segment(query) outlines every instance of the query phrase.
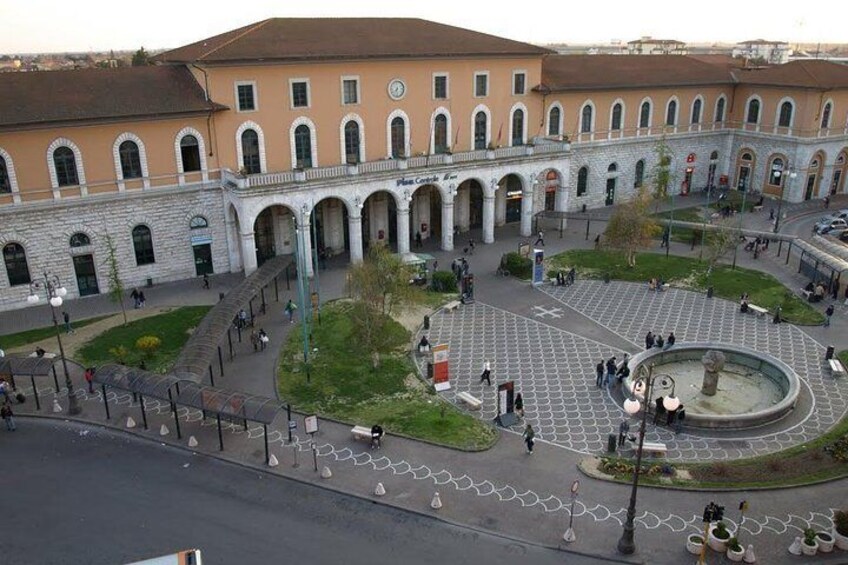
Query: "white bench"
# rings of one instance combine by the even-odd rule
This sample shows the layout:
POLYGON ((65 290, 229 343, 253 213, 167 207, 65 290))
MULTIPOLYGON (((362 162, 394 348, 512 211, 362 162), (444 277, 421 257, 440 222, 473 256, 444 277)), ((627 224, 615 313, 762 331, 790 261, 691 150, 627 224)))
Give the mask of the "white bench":
MULTIPOLYGON (((43 358, 44 358, 50 359, 58 357, 56 353, 48 352, 43 353, 43 358)), ((36 352, 31 352, 28 357, 34 358, 38 356, 36 352)))
POLYGON ((759 316, 763 316, 768 313, 768 310, 766 309, 753 304, 748 304, 748 309, 759 317, 759 316))
POLYGON ((761 205, 756 205, 752 207, 752 208, 754 212, 757 212, 763 209, 763 206, 761 205))
POLYGON ((478 399, 467 392, 458 392, 457 396, 461 401, 468 405, 471 409, 476 410, 480 409, 482 405, 482 400, 478 399))
POLYGON ((372 436, 371 429, 361 426, 356 426, 352 427, 351 432, 355 439, 360 439, 365 440, 369 442, 372 440, 372 436))
MULTIPOLYGON (((667 452, 667 448, 666 444, 658 442, 643 442, 642 449, 643 453, 650 453, 656 455, 660 455, 664 456, 667 452)), ((637 448, 638 451, 638 445, 637 448)))
POLYGON ((845 369, 841 362, 836 359, 830 359, 829 362, 830 369, 833 376, 845 375, 845 369))
POLYGON ((442 308, 446 311, 448 311, 453 312, 454 311, 459 307, 461 303, 459 300, 455 300, 448 303, 442 308))

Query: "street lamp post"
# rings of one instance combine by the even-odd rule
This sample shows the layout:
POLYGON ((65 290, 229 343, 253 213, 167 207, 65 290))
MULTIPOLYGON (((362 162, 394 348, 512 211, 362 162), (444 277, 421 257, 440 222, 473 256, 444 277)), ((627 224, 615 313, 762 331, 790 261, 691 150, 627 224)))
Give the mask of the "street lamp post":
MULTIPOLYGON (((779 231, 781 215, 782 205, 786 184, 791 183, 796 178, 797 174, 795 171, 794 166, 790 166, 788 175, 783 175, 781 179, 781 196, 778 205, 777 215, 775 221, 773 232, 778 233, 779 231), (788 180, 785 179, 788 176, 788 180)), ((782 171, 776 171, 776 174, 781 174, 782 171)))
POLYGON ((27 302, 34 304, 40 300, 40 296, 36 293, 43 289, 46 293, 47 298, 49 302, 54 327, 58 344, 65 377, 65 382, 68 392, 69 403, 68 406, 68 414, 73 415, 79 414, 81 410, 74 392, 73 384, 70 378, 67 362, 61 338, 61 335, 55 310, 63 305, 63 297, 67 295, 67 290, 62 286, 58 277, 45 272, 43 275, 44 283, 39 280, 30 283, 30 294, 27 298, 27 302))
POLYGON ((630 499, 622 535, 618 542, 617 548, 620 553, 629 555, 635 552, 634 529, 634 522, 636 510, 636 503, 642 456, 642 451, 646 429, 647 414, 652 400, 651 396, 656 386, 663 390, 670 389, 672 393, 663 399, 663 406, 668 411, 675 411, 680 405, 680 400, 674 396, 675 381, 671 376, 663 374, 653 375, 653 363, 647 369, 643 366, 638 376, 631 383, 633 398, 628 398, 624 403, 624 409, 628 414, 635 415, 642 409, 642 417, 639 432, 637 453, 630 499), (644 407, 640 401, 639 397, 643 399, 644 407))

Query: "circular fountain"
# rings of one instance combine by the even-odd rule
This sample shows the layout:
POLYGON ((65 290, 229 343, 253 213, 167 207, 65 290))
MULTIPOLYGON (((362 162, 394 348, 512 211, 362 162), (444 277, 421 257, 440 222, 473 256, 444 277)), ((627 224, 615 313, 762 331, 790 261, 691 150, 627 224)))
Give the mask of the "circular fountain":
MULTIPOLYGON (((770 355, 737 345, 697 342, 677 344, 667 350, 653 349, 635 354, 629 362, 630 374, 635 377, 653 365, 653 374, 670 374, 676 382, 675 393, 685 409, 685 425, 689 427, 735 429, 758 426, 778 420, 794 410, 800 391, 800 380, 796 373, 786 364, 770 355)), ((633 390, 632 378, 625 380, 626 390, 633 390)))

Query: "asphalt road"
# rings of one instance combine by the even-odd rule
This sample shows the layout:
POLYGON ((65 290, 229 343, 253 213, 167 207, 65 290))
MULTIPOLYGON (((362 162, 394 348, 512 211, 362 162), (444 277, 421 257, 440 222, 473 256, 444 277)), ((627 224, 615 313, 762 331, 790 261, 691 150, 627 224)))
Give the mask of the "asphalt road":
POLYGON ((303 563, 313 564, 436 563, 462 564, 567 563, 577 565, 608 563, 603 560, 564 553, 445 524, 440 521, 196 455, 115 432, 58 421, 19 419, 17 433, 0 430, 0 564, 120 564, 194 547, 201 548, 205 564, 303 563))

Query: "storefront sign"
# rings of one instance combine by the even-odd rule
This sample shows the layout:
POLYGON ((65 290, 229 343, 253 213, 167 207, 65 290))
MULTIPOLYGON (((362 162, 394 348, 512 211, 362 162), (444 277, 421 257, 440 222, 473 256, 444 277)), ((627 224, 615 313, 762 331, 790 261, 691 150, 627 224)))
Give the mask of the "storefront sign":
POLYGON ((212 237, 207 235, 199 235, 197 236, 191 236, 191 242, 192 246, 197 245, 212 244, 212 237))
POLYGON ((453 180, 458 179, 458 173, 445 173, 443 174, 433 174, 425 176, 420 176, 413 178, 408 178, 404 177, 397 180, 396 182, 396 186, 409 186, 429 184, 453 180))
POLYGON ((522 194, 523 194, 521 190, 514 190, 512 191, 508 191, 506 195, 507 200, 508 199, 518 199, 522 198, 522 194))
POLYGON ((433 347, 433 378, 435 390, 439 392, 450 389, 448 360, 449 360, 449 344, 441 344, 433 347))

